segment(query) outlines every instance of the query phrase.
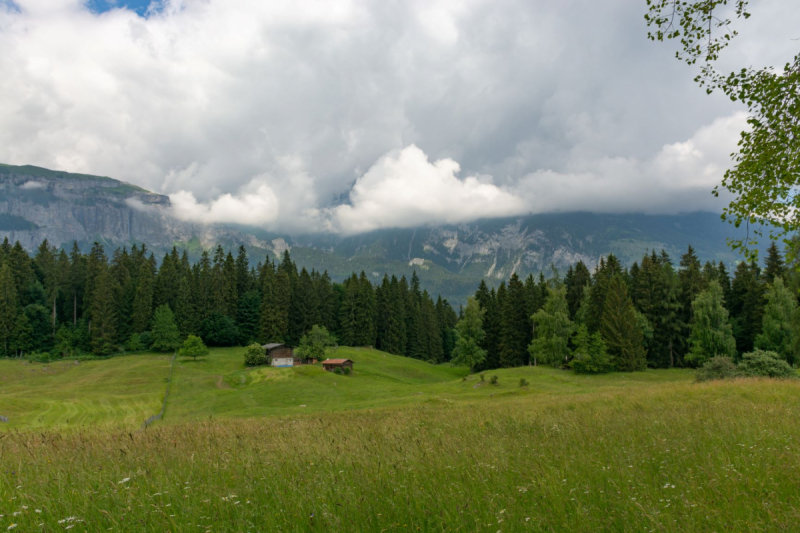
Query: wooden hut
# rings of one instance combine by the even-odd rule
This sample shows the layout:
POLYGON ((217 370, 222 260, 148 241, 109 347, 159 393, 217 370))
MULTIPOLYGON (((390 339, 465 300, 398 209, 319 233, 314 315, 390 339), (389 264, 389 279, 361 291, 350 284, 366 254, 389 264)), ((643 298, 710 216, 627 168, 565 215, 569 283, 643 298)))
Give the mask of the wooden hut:
POLYGON ((324 370, 329 371, 333 371, 337 368, 343 369, 348 368, 352 371, 354 364, 352 360, 346 359, 328 359, 322 362, 324 370))
POLYGON ((266 354, 270 361, 271 366, 276 367, 292 367, 295 363, 295 359, 292 348, 284 344, 276 343, 264 344, 263 347, 266 351, 266 354))

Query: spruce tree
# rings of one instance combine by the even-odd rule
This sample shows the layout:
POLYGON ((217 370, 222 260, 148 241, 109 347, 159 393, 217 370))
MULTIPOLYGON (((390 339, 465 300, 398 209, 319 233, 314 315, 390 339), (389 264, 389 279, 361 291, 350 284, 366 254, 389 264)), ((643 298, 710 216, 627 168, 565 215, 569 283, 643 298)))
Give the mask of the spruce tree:
POLYGON ((240 344, 244 345, 248 345, 256 341, 259 335, 261 296, 258 290, 250 290, 242 295, 239 300, 237 308, 237 317, 236 324, 241 336, 240 344))
POLYGON ((116 327, 117 313, 114 299, 115 283, 110 274, 108 268, 100 270, 95 280, 95 286, 92 298, 92 307, 91 312, 92 318, 91 339, 92 351, 97 355, 110 355, 115 349, 117 331, 116 327))
POLYGON ((175 350, 181 346, 181 339, 178 327, 175 321, 174 316, 169 306, 165 304, 157 308, 153 314, 152 321, 152 348, 157 351, 170 351, 175 350))
POLYGON ((29 319, 25 313, 22 312, 18 314, 12 337, 12 341, 11 352, 18 356, 21 356, 31 351, 34 346, 34 331, 29 319))
POLYGON ((797 307, 797 301, 790 291, 784 284, 781 277, 775 277, 767 291, 761 332, 756 338, 754 348, 777 353, 790 364, 795 365, 794 338, 792 321, 797 307))
POLYGON ((568 361, 570 354, 568 342, 574 328, 569 317, 569 307, 567 299, 567 288, 563 286, 554 289, 550 289, 548 298, 543 308, 536 312, 532 317, 535 328, 535 337, 528 347, 528 351, 534 364, 541 363, 556 366, 565 365, 568 361))
POLYGON ((0 267, 0 348, 2 351, 2 355, 7 356, 11 354, 11 346, 13 338, 13 332, 17 322, 18 307, 17 298, 17 291, 11 269, 7 262, 0 267))
POLYGON ((722 290, 717 282, 712 282, 706 290, 699 294, 693 303, 693 318, 689 340, 690 350, 686 357, 686 361, 693 366, 698 367, 710 359, 717 356, 733 357, 736 352, 736 344, 728 318, 728 313, 723 304, 723 297, 722 290))
POLYGON ((646 366, 646 354, 643 344, 642 332, 637 321, 636 313, 628 294, 627 286, 622 275, 615 275, 608 282, 601 325, 601 333, 615 367, 621 371, 630 371, 643 370, 646 366))
POLYGON ((730 312, 734 335, 736 339, 737 350, 740 354, 750 352, 754 349, 755 339, 761 331, 763 318, 765 286, 760 278, 760 268, 754 263, 741 262, 737 267, 732 284, 731 295, 730 312))
POLYGON ((528 357, 527 343, 528 333, 532 328, 531 320, 527 313, 524 286, 515 273, 510 277, 507 288, 507 293, 501 311, 500 365, 504 367, 520 366, 527 363, 528 357))
MULTIPOLYGON (((679 275, 680 297, 682 308, 681 321, 684 325, 684 329, 683 338, 688 338, 693 318, 693 308, 692 304, 695 299, 706 287, 706 282, 703 276, 700 262, 692 246, 689 246, 687 252, 681 258, 679 275)), ((684 351, 688 351, 688 347, 684 347, 684 351)))
POLYGON ((571 271, 572 275, 568 275, 565 281, 567 292, 567 298, 571 320, 574 320, 575 315, 580 307, 584 294, 584 290, 586 286, 590 285, 591 281, 591 274, 589 270, 586 266, 583 261, 579 261, 571 271))
POLYGON ((773 240, 768 249, 765 264, 765 268, 763 274, 763 279, 765 283, 772 284, 777 277, 785 278, 786 274, 786 267, 782 255, 775 242, 773 240))
POLYGON ((148 329, 153 315, 153 302, 155 281, 150 263, 144 262, 140 268, 136 285, 132 306, 131 333, 142 333, 148 329))

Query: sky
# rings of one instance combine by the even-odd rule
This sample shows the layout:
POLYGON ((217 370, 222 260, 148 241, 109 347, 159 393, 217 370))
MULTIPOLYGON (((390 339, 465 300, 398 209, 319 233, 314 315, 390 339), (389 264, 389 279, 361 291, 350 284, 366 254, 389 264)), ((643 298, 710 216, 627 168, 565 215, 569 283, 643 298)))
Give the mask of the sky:
MULTIPOLYGON (((691 81, 697 71, 674 59, 675 45, 646 40, 645 0, 402 0, 127 0, 0 0, 0 162, 111 176, 171 197, 175 217, 198 222, 247 224, 289 233, 326 231, 347 235, 383 228, 466 223, 478 219, 548 212, 667 213, 722 209, 726 200, 710 195, 726 169, 746 120, 745 109, 717 94, 709 96, 691 81)), ((750 20, 737 26, 740 35, 722 57, 722 69, 785 64, 799 49, 800 8, 785 0, 753 0, 750 20)))

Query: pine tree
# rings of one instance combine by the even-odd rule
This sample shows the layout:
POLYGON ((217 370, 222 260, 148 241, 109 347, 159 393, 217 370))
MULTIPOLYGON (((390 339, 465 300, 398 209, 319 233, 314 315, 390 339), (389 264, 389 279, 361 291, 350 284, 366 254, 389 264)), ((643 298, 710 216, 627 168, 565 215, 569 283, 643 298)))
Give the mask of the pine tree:
POLYGON ((456 340, 451 362, 457 366, 465 366, 473 370, 480 367, 486 356, 486 351, 480 346, 485 337, 485 333, 483 329, 483 322, 485 311, 481 309, 480 304, 475 297, 468 297, 467 304, 463 318, 455 325, 456 340))
POLYGON ((291 299, 291 306, 289 316, 289 338, 292 342, 296 342, 314 326, 321 322, 319 312, 319 305, 317 297, 317 292, 315 288, 310 275, 304 267, 300 273, 294 285, 294 289, 291 299))
POLYGON ((175 350, 181 346, 181 339, 178 327, 175 321, 174 316, 169 306, 165 304, 157 308, 152 317, 152 349, 159 351, 171 351, 175 350))
POLYGON ((114 298, 115 282, 111 277, 109 272, 106 268, 100 270, 95 280, 95 286, 92 298, 92 307, 91 312, 92 318, 91 339, 92 351, 97 355, 108 355, 114 352, 116 339, 116 322, 117 316, 114 298))
POLYGON ((731 294, 730 313, 737 350, 740 354, 749 352, 754 349, 755 339, 761 331, 763 318, 765 286, 760 278, 760 268, 754 263, 741 262, 737 267, 732 284, 731 294))
POLYGON ((776 277, 784 278, 786 274, 786 267, 782 255, 775 242, 772 241, 767 251, 767 256, 765 262, 765 267, 762 278, 765 283, 772 284, 776 277))
POLYGON ((194 306, 192 295, 190 279, 191 271, 180 278, 177 297, 175 305, 175 320, 178 326, 180 336, 184 338, 191 334, 199 334, 199 323, 197 319, 197 313, 194 306))
POLYGON ((73 326, 77 325, 79 314, 83 315, 84 290, 86 285, 87 267, 87 259, 80 251, 77 242, 73 242, 73 246, 70 255, 70 259, 68 289, 72 299, 73 312, 72 313, 72 320, 73 326))
POLYGON ((627 286, 622 275, 616 275, 610 279, 605 300, 601 326, 601 334, 616 368, 621 371, 630 371, 643 370, 646 366, 646 355, 643 345, 642 332, 637 321, 636 313, 628 294, 627 286))
MULTIPOLYGON (((682 338, 688 338, 693 318, 693 308, 692 304, 695 299, 706 287, 706 282, 702 273, 700 262, 693 248, 689 246, 687 252, 681 258, 679 275, 680 297, 679 299, 682 306, 681 322, 684 324, 684 330, 682 338)), ((683 351, 687 351, 689 347, 684 347, 683 351)))
POLYGON ((728 313, 723 304, 722 290, 717 282, 712 282, 706 290, 699 294, 693 303, 693 320, 691 326, 691 334, 689 339, 690 351, 686 356, 687 362, 694 366, 700 366, 709 359, 718 356, 734 357, 736 350, 736 345, 731 326, 728 320, 728 313))
POLYGON ((95 292, 95 285, 101 271, 107 269, 107 259, 102 245, 95 241, 88 256, 85 273, 85 278, 86 284, 84 288, 84 316, 89 320, 89 329, 91 330, 93 321, 92 310, 94 306, 93 300, 95 292))
POLYGON ((17 293, 11 269, 7 262, 0 267, 0 348, 2 351, 2 355, 7 356, 11 354, 11 346, 13 338, 13 332, 16 325, 18 312, 17 293))
POLYGON ((601 330, 605 301, 609 288, 610 281, 616 276, 622 275, 622 268, 616 257, 612 253, 605 259, 601 259, 595 271, 594 278, 590 295, 590 303, 586 317, 586 324, 590 333, 601 330))
POLYGON ((509 279, 505 301, 502 305, 501 312, 500 365, 504 367, 520 366, 527 363, 528 355, 526 340, 528 336, 528 331, 532 330, 531 320, 527 313, 524 287, 515 272, 509 279))
POLYGON ((261 300, 261 296, 259 292, 255 290, 250 290, 242 295, 239 300, 237 308, 237 317, 236 324, 241 336, 241 345, 247 345, 253 343, 259 336, 260 310, 261 300))
POLYGON ((11 352, 20 357, 34 348, 34 331, 29 319, 25 313, 22 312, 18 314, 12 337, 11 348, 11 352))
POLYGON ((567 288, 563 286, 554 289, 550 289, 548 298, 543 309, 536 312, 532 318, 535 328, 535 337, 528 347, 528 351, 535 364, 540 362, 544 364, 559 366, 567 363, 570 355, 568 344, 569 339, 572 333, 573 327, 569 317, 569 305, 567 299, 567 288))
POLYGON ((145 331, 149 328, 153 311, 153 301, 155 280, 153 274, 152 269, 149 263, 145 262, 141 266, 138 275, 132 306, 131 333, 141 333, 145 331))
POLYGON ((768 289, 766 296, 766 304, 763 317, 761 333, 756 337, 754 348, 777 353, 790 364, 795 364, 794 341, 792 322, 797 306, 797 302, 789 289, 785 286, 781 277, 775 277, 768 289))
POLYGON ((344 283, 344 297, 341 304, 339 321, 340 325, 340 341, 343 345, 352 346, 356 346, 359 340, 358 327, 359 284, 356 275, 353 273, 344 283))
POLYGON ((591 274, 589 270, 586 266, 583 261, 579 261, 575 266, 573 271, 571 267, 572 276, 568 275, 565 281, 567 292, 567 298, 571 320, 573 320, 580 306, 583 299, 585 287, 591 284, 591 274))

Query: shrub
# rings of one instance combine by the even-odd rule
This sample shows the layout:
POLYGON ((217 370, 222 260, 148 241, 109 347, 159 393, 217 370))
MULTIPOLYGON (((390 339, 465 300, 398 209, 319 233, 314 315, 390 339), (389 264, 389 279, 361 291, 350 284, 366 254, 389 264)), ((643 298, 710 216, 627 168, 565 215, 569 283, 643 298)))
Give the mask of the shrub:
POLYGON ((141 351, 145 349, 145 347, 141 340, 141 335, 137 333, 133 333, 124 344, 125 351, 132 352, 141 351))
POLYGON ((246 347, 244 354, 245 366, 257 366, 267 364, 268 360, 265 349, 258 344, 253 343, 246 347))
POLYGON ((493 375, 492 377, 491 375, 490 382, 491 384, 496 385, 498 384, 498 377, 497 375, 493 375))
POLYGON ((699 382, 722 379, 729 379, 735 377, 737 369, 731 358, 723 356, 716 356, 705 362, 702 367, 698 369, 695 375, 695 379, 699 382))
POLYGON ((795 370, 775 352, 758 350, 744 354, 742 360, 738 366, 737 374, 746 377, 792 378, 797 376, 795 370))
POLYGON ((342 374, 342 369, 338 367, 337 366, 334 370, 334 373, 340 375, 342 374))
POLYGON ((480 381, 483 382, 485 381, 485 376, 483 372, 482 371, 479 375, 480 377, 480 381))
POLYGON ((525 378, 521 378, 519 384, 520 387, 526 387, 530 384, 529 383, 525 378))
POLYGON ((189 335, 179 352, 182 357, 193 357, 196 361, 196 358, 205 356, 210 352, 200 337, 189 335))
POLYGON ((346 375, 350 375, 351 373, 351 369, 348 367, 344 367, 343 370, 343 374, 346 375))

